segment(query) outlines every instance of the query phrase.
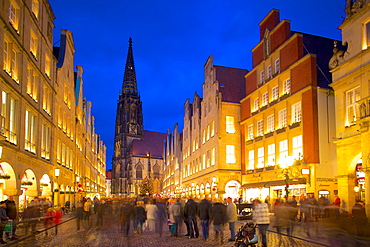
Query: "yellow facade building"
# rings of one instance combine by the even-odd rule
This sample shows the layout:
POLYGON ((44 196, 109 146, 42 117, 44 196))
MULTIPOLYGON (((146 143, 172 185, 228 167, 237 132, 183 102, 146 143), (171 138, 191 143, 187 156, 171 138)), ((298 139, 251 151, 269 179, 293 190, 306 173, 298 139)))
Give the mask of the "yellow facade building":
POLYGON ((244 76, 248 70, 217 66, 213 64, 213 56, 210 56, 204 66, 205 80, 203 84, 203 95, 202 99, 196 92, 192 104, 188 99, 185 103, 185 108, 182 149, 183 160, 182 163, 182 188, 181 195, 199 198, 208 198, 225 197, 230 196, 238 199, 241 180, 240 165, 241 160, 240 155, 241 151, 240 140, 240 105, 239 101, 244 97, 245 88, 244 83, 244 76))
POLYGON ((370 214, 370 191, 368 187, 370 183, 369 179, 370 171, 370 133, 369 129, 370 111, 369 89, 370 53, 370 3, 359 4, 361 1, 347 1, 346 10, 346 18, 339 27, 342 31, 342 43, 345 48, 335 47, 334 54, 329 64, 333 77, 333 82, 331 85, 334 89, 336 106, 335 110, 336 118, 336 140, 338 163, 338 186, 339 196, 342 200, 341 209, 349 211, 357 199, 365 201, 366 205, 367 214, 370 214))
POLYGON ((105 184, 106 150, 105 146, 94 130, 94 119, 91 113, 91 103, 83 99, 82 80, 82 67, 78 67, 75 74, 74 55, 74 46, 72 34, 66 30, 61 30, 60 47, 53 47, 53 21, 55 17, 48 0, 4 0, 0 9, 0 22, 2 27, 0 31, 0 98, 1 102, 0 117, 0 201, 13 194, 21 209, 25 207, 29 201, 36 197, 41 197, 53 200, 55 204, 63 204, 67 201, 74 202, 86 195, 95 195, 104 191, 105 184))

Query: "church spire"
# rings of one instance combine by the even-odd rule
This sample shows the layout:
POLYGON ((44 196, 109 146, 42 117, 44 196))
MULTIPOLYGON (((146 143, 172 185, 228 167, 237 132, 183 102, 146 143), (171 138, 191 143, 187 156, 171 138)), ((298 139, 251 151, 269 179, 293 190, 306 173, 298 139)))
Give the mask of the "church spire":
POLYGON ((136 80, 136 75, 134 62, 132 44, 132 39, 130 36, 129 43, 128 53, 127 56, 125 69, 124 76, 122 90, 122 94, 130 94, 137 95, 138 93, 137 85, 136 80))

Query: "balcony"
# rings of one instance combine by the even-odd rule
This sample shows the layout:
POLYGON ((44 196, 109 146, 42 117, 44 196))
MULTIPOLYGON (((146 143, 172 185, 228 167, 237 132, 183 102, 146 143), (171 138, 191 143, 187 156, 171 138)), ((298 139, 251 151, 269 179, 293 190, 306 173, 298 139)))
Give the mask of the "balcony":
POLYGON ((282 133, 286 131, 286 127, 281 127, 283 128, 280 128, 276 130, 277 134, 278 134, 282 133))
POLYGON ((290 129, 295 129, 293 128, 299 127, 301 122, 296 122, 294 123, 293 123, 290 125, 289 126, 290 129))

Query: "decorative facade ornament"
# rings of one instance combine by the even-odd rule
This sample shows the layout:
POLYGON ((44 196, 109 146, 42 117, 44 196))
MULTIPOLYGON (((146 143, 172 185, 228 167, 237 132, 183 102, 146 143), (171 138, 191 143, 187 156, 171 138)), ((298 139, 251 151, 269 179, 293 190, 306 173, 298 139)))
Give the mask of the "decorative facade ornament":
POLYGON ((359 11, 365 6, 369 3, 370 3, 370 0, 347 0, 346 3, 346 10, 345 8, 346 15, 346 19, 351 17, 351 16, 355 14, 359 11))
POLYGON ((329 62, 329 68, 332 69, 336 68, 339 65, 345 61, 347 57, 347 51, 348 45, 347 41, 344 45, 344 49, 339 49, 337 46, 337 41, 335 41, 334 44, 333 55, 329 62))

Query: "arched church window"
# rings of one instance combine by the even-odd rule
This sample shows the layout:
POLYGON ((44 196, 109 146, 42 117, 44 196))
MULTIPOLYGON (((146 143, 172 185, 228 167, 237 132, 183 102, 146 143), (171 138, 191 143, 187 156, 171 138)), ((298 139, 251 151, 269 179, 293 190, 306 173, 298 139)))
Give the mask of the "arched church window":
POLYGON ((155 165, 153 168, 154 179, 158 178, 159 180, 160 170, 159 165, 155 165))
POLYGON ((138 165, 136 168, 136 178, 138 179, 142 179, 142 171, 143 169, 141 165, 138 165))

